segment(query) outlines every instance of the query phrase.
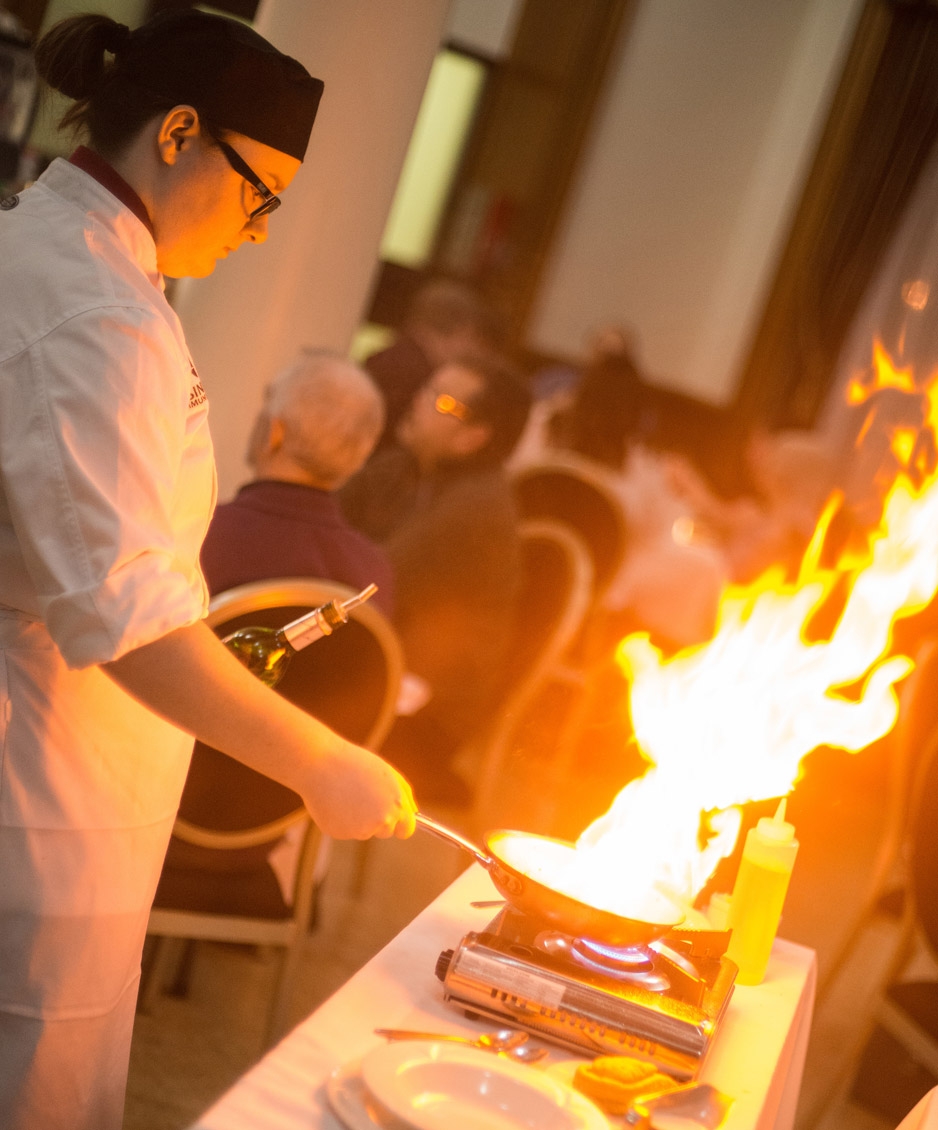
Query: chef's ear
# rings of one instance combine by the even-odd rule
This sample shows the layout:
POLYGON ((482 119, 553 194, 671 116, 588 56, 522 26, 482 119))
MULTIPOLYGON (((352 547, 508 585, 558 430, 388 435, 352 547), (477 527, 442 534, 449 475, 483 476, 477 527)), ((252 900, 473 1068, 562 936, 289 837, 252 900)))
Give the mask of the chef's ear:
POLYGON ((158 130, 157 143, 161 159, 168 165, 174 165, 178 160, 180 155, 190 149, 202 133, 198 113, 193 107, 186 105, 175 106, 163 119, 158 130))

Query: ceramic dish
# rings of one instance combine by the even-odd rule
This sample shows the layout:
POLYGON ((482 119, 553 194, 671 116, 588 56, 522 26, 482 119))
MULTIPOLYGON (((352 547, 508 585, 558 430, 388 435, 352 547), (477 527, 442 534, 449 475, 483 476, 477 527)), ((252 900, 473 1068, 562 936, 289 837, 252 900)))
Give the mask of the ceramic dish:
POLYGON ((326 1082, 326 1094, 332 1111, 348 1130, 407 1130, 400 1122, 379 1109, 370 1096, 361 1077, 360 1069, 361 1061, 355 1060, 334 1070, 326 1082))
POLYGON ((542 1072, 482 1050, 453 1044, 411 1042, 386 1045, 372 1050, 361 1060, 361 1074, 368 1092, 391 1117, 412 1130, 609 1130, 610 1122, 595 1105, 566 1084, 542 1072))

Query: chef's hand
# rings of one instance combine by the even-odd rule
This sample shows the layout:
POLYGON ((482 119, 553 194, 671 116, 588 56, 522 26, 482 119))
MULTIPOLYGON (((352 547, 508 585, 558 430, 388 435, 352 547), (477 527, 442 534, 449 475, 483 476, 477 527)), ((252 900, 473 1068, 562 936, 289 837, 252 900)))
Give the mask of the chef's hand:
POLYGON ((326 835, 339 839, 390 838, 407 838, 414 832, 416 807, 410 785, 399 772, 378 756, 360 747, 339 739, 334 744, 317 750, 311 769, 309 786, 304 790, 304 800, 313 818, 326 835))

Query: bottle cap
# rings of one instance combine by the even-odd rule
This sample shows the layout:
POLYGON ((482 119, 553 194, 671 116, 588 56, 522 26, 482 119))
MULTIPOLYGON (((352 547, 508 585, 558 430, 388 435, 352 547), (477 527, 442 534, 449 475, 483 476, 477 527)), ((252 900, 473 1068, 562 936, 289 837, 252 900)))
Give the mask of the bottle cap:
POLYGON ((792 824, 785 821, 785 817, 787 798, 782 797, 774 816, 770 818, 764 817, 759 820, 757 826, 760 835, 779 843, 788 843, 793 841, 795 829, 792 824))

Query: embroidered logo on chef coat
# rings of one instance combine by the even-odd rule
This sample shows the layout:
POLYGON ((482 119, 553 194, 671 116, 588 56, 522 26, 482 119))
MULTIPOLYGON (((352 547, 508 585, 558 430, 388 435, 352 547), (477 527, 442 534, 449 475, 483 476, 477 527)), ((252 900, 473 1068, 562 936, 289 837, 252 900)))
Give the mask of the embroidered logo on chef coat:
POLYGON ((20 200, 19 195, 16 194, 0 199, 0 210, 8 211, 14 209, 19 204, 20 200))
POLYGON ((190 410, 196 408, 205 403, 207 399, 207 395, 196 370, 190 363, 192 376, 196 380, 190 390, 188 406, 190 410))

